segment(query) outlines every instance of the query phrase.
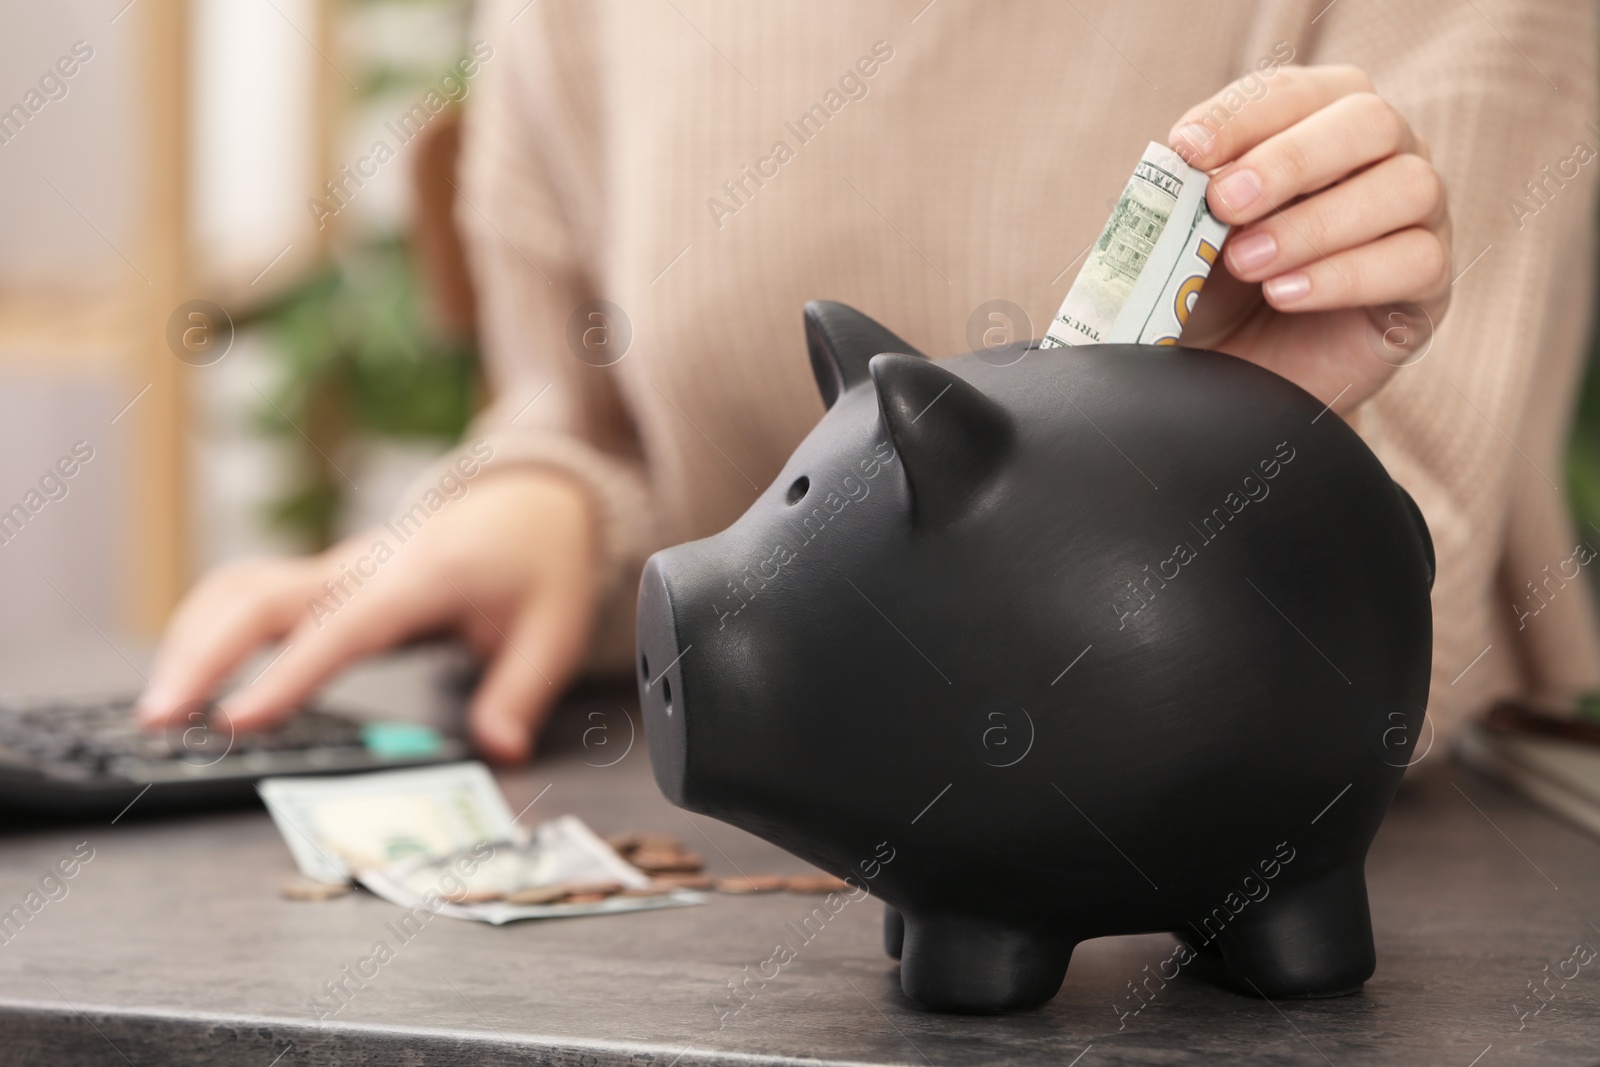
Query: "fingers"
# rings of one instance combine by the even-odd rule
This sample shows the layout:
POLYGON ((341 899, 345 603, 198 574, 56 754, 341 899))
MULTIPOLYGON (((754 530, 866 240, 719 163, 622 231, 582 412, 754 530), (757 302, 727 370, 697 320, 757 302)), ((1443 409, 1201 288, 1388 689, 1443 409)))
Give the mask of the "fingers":
POLYGON ((262 729, 283 720, 317 688, 350 661, 424 633, 454 625, 493 661, 491 680, 475 703, 474 727, 490 756, 510 760, 527 755, 530 732, 580 664, 594 618, 593 520, 587 495, 563 478, 506 476, 483 486, 406 543, 404 562, 387 563, 395 554, 385 535, 354 538, 315 559, 231 570, 206 581, 186 603, 173 623, 144 714, 163 723, 184 702, 205 697, 260 644, 283 638, 284 649, 265 669, 221 703, 221 711, 237 729, 262 729))
POLYGON ((1414 225, 1430 229, 1442 223, 1445 212, 1445 190, 1436 170, 1419 156, 1405 153, 1388 158, 1317 196, 1296 204, 1230 236, 1223 249, 1232 276, 1246 282, 1261 282, 1324 257, 1373 241, 1389 233, 1414 225))
POLYGON ((1303 267, 1274 277, 1262 284, 1262 291, 1269 304, 1280 311, 1313 311, 1370 306, 1401 301, 1423 303, 1439 300, 1449 286, 1449 257, 1437 232, 1419 227, 1409 227, 1376 240, 1309 263, 1303 267))
POLYGON ((312 609, 301 603, 298 613, 299 624, 290 632, 283 652, 256 678, 226 698, 220 708, 235 728, 246 731, 265 729, 289 717, 322 683, 351 661, 396 644, 434 627, 448 616, 451 607, 442 597, 430 593, 431 584, 408 582, 398 573, 357 589, 339 604, 319 600, 312 609))
POLYGON ((1365 73, 1355 66, 1281 67, 1269 83, 1249 76, 1231 84, 1206 101, 1187 111, 1169 133, 1169 144, 1191 165, 1207 171, 1237 159, 1246 151, 1304 119, 1338 99, 1351 94, 1371 92, 1372 86, 1365 73), (1248 101, 1241 107, 1229 101, 1241 99, 1248 101))
POLYGON ((311 571, 304 561, 268 560, 238 564, 213 573, 182 602, 163 639, 149 683, 138 704, 138 717, 145 726, 163 725, 186 704, 204 699, 258 647, 281 638, 298 620, 312 581, 311 571))
POLYGON ((553 679, 532 658, 540 652, 529 632, 515 632, 495 657, 475 693, 469 713, 469 724, 475 747, 490 760, 499 763, 516 763, 527 759, 531 752, 533 734, 544 719, 559 692, 553 679))
POLYGON ((1214 173, 1208 192, 1208 203, 1219 219, 1234 226, 1252 222, 1304 195, 1316 191, 1372 163, 1412 149, 1415 143, 1409 125, 1392 106, 1371 92, 1344 96, 1249 150, 1235 162, 1214 173))
POLYGON ((1444 186, 1429 160, 1429 150, 1397 111, 1374 92, 1366 75, 1356 67, 1282 67, 1270 83, 1254 76, 1242 79, 1185 114, 1175 125, 1169 142, 1192 165, 1212 171, 1207 202, 1217 218, 1235 228, 1223 250, 1228 273, 1242 282, 1259 282, 1266 302, 1278 311, 1322 311, 1411 301, 1439 313, 1448 301, 1450 228, 1444 186))
POLYGON ((588 631, 589 604, 566 591, 550 590, 526 612, 505 638, 476 692, 469 711, 469 723, 475 745, 488 759, 503 763, 521 762, 530 756, 534 736, 582 662, 588 631))

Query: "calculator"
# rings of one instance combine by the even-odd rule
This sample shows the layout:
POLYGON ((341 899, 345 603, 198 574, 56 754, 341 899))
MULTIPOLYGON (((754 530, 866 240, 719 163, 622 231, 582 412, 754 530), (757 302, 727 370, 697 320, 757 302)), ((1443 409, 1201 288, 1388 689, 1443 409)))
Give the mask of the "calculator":
POLYGON ((70 816, 120 818, 137 800, 139 811, 215 807, 256 801, 255 784, 265 777, 341 774, 433 764, 467 758, 467 745, 424 724, 395 721, 365 721, 312 705, 272 730, 254 733, 233 732, 223 719, 218 725, 202 702, 163 731, 142 728, 135 719, 133 694, 102 698, 0 699, 0 808, 70 816))

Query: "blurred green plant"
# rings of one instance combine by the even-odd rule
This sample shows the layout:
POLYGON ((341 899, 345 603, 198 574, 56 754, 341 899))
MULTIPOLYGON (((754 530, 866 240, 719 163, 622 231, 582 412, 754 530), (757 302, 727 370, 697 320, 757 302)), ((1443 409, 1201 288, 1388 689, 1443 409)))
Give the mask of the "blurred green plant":
POLYGON ((476 409, 479 389, 478 356, 473 343, 444 336, 423 312, 423 299, 407 241, 397 236, 371 240, 349 250, 284 295, 239 321, 239 327, 260 326, 268 333, 281 372, 268 397, 253 413, 261 433, 284 439, 296 452, 301 474, 291 491, 269 504, 268 520, 277 528, 297 534, 318 550, 332 543, 346 496, 353 488, 347 476, 349 446, 358 439, 436 439, 442 447, 457 442, 476 409))

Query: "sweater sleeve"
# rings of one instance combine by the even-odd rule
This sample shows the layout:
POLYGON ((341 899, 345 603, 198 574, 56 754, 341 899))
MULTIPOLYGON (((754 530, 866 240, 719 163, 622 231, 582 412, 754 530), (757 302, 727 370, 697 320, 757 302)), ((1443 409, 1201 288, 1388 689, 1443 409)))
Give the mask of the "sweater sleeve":
POLYGON ((1595 682, 1597 629, 1585 582, 1563 591, 1551 614, 1518 627, 1515 606, 1522 585, 1572 554, 1576 537, 1564 498, 1564 456, 1594 285, 1593 214, 1596 184, 1596 30, 1594 6, 1547 0, 1414 0, 1341 0, 1309 24, 1302 63, 1357 63, 1427 143, 1447 190, 1453 225, 1453 302, 1421 359, 1399 370, 1389 385, 1351 420, 1424 512, 1437 550, 1432 715, 1442 736, 1493 695, 1595 682))
MULTIPOLYGON (((585 43, 593 38, 577 5, 527 5, 525 0, 489 0, 478 7, 476 40, 492 49, 468 103, 455 210, 478 296, 480 336, 493 400, 467 432, 473 448, 493 450, 486 471, 542 466, 566 474, 589 494, 598 516, 598 557, 601 562, 598 622, 587 665, 590 670, 616 670, 631 661, 634 579, 655 542, 652 497, 635 428, 613 367, 626 353, 629 329, 616 308, 596 306, 594 250, 599 248, 598 192, 592 79, 584 79, 585 43)), ((454 452, 423 480, 460 458, 454 452)))

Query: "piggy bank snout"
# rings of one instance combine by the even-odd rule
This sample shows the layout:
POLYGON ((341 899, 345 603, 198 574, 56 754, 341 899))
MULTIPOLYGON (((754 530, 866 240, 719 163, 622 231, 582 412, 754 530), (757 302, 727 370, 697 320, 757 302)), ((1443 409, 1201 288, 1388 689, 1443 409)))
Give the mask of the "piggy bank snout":
POLYGON ((665 798, 679 806, 686 806, 684 789, 687 765, 687 733, 684 700, 687 696, 683 670, 685 654, 693 646, 679 647, 678 628, 667 572, 661 557, 667 553, 650 558, 641 578, 638 613, 636 673, 640 704, 654 776, 665 798))

